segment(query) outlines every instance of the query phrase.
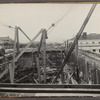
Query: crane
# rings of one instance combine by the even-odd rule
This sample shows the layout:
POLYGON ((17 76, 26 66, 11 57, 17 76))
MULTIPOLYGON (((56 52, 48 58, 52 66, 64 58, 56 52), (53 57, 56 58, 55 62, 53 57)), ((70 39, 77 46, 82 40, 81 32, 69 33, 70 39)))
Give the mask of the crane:
POLYGON ((59 71, 53 81, 54 84, 63 70, 64 67, 68 62, 72 52, 73 52, 74 49, 76 44, 77 44, 77 42, 82 34, 82 33, 86 26, 95 8, 97 4, 95 4, 97 3, 93 4, 88 14, 81 27, 78 33, 76 38, 70 48, 67 55, 66 54, 66 58, 65 58, 59 71))

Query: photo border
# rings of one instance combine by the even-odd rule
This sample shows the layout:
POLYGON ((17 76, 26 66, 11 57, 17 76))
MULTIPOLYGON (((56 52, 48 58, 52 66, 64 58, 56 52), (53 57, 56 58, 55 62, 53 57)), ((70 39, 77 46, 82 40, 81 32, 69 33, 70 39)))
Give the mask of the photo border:
MULTIPOLYGON (((100 3, 100 0, 0 0, 0 4, 5 4, 20 3, 100 3)), ((3 97, 5 98, 0 98, 0 100, 34 100, 32 99, 37 100, 67 100, 65 99, 70 100, 100 100, 100 98, 98 97, 92 98, 94 97, 69 97, 71 98, 67 97, 47 97, 49 98, 45 97, 30 97, 28 98, 26 97, 27 98, 23 97, 19 98, 21 97, 10 97, 12 98, 8 97, 3 97)))

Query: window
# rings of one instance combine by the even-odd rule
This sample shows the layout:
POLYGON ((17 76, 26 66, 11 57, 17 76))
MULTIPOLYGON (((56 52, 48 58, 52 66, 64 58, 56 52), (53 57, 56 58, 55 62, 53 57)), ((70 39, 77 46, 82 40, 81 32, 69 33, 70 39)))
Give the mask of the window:
POLYGON ((93 45, 95 42, 92 42, 93 45))
POLYGON ((100 54, 100 50, 99 48, 99 52, 100 54))
POLYGON ((88 42, 85 43, 88 44, 88 42))
POLYGON ((96 49, 93 49, 93 52, 96 52, 96 49))
POLYGON ((97 43, 100 44, 100 42, 97 43))

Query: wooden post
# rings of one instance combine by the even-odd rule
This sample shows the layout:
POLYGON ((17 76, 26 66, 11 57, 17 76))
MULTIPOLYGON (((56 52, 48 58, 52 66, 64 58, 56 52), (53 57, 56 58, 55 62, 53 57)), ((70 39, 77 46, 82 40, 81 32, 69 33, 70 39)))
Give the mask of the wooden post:
POLYGON ((56 69, 57 67, 57 61, 58 63, 57 54, 58 54, 57 51, 53 51, 55 52, 55 57, 54 55, 55 59, 54 61, 56 62, 56 69))
POLYGON ((69 48, 68 39, 65 43, 66 49, 65 47, 65 51, 66 55, 67 55, 69 48))
POLYGON ((14 83, 14 77, 15 65, 15 60, 16 50, 16 46, 17 34, 17 26, 15 26, 15 33, 14 42, 13 53, 13 57, 12 66, 13 66, 11 70, 12 70, 12 75, 10 80, 12 80, 11 83, 14 83))
POLYGON ((76 40, 75 53, 75 57, 76 69, 75 67, 76 73, 76 79, 79 84, 79 71, 78 58, 78 43, 77 34, 76 36, 76 40))
POLYGON ((95 66, 94 65, 95 69, 95 82, 96 80, 95 84, 98 84, 99 83, 98 76, 98 70, 96 64, 94 64, 95 66))
POLYGON ((67 41, 64 41, 65 45, 65 51, 64 49, 66 55, 67 53, 67 41))
POLYGON ((32 54, 31 58, 32 68, 33 66, 33 51, 32 49, 32 54))
POLYGON ((47 32, 48 31, 44 30, 42 31, 43 39, 42 43, 43 53, 43 61, 44 73, 44 83, 46 83, 46 44, 47 32))
POLYGON ((96 84, 99 84, 98 77, 98 69, 96 69, 96 84))
POLYGON ((69 41, 67 39, 67 52, 69 49, 69 41))
POLYGON ((91 76, 92 84, 94 84, 94 72, 93 74, 94 63, 91 63, 91 76))
POLYGON ((92 84, 92 71, 91 73, 92 68, 92 64, 90 64, 89 67, 89 83, 92 84))
POLYGON ((88 82, 88 73, 87 64, 87 60, 85 58, 85 80, 87 84, 88 82))
POLYGON ((96 71, 96 63, 94 61, 94 84, 97 84, 97 80, 96 71))
POLYGON ((64 41, 65 45, 65 49, 67 49, 67 46, 66 41, 64 41))
POLYGON ((61 51, 61 63, 62 65, 63 57, 63 53, 61 49, 60 53, 61 51))
POLYGON ((38 75, 39 83, 41 83, 41 71, 39 61, 39 57, 36 58, 36 59, 38 71, 38 75))
POLYGON ((10 81, 12 83, 14 83, 14 80, 12 76, 13 76, 13 72, 12 74, 13 70, 13 68, 12 63, 9 63, 9 69, 10 81))
MULTIPOLYGON (((62 85, 64 82, 64 74, 62 70, 61 77, 62 85)), ((62 56, 63 54, 61 49, 61 51, 61 64, 62 66, 62 62, 63 58, 62 56)))
POLYGON ((18 28, 19 27, 15 26, 15 32, 17 39, 16 45, 17 49, 17 53, 19 53, 19 37, 18 28))

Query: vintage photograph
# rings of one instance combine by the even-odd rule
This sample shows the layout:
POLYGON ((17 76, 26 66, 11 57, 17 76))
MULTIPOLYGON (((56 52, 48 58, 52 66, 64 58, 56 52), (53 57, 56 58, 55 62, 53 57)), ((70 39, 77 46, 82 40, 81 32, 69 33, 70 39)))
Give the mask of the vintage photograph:
POLYGON ((0 96, 17 97, 36 96, 34 97, 45 96, 95 96, 100 96, 100 20, 100 4, 93 3, 83 3, 85 4, 79 3, 33 3, 23 4, 17 3, 19 4, 0 4, 0 96))

